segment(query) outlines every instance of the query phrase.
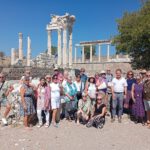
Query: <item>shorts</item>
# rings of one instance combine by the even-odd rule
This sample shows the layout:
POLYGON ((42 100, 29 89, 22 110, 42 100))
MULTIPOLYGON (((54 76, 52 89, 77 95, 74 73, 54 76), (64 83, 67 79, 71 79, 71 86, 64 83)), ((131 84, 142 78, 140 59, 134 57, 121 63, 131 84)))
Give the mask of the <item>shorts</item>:
POLYGON ((4 99, 0 99, 0 105, 2 106, 6 106, 7 104, 11 104, 10 103, 7 98, 2 98, 4 99))
POLYGON ((150 100, 144 100, 145 111, 150 111, 150 100))
POLYGON ((60 98, 51 98, 51 108, 54 109, 60 108, 60 98))

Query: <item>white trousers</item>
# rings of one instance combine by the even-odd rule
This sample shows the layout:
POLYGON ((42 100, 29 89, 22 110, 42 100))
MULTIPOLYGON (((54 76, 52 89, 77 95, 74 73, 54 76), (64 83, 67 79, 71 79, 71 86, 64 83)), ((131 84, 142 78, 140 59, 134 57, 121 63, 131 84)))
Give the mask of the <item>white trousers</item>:
MULTIPOLYGON (((37 110, 37 115, 39 122, 39 124, 43 124, 42 119, 42 110, 37 110)), ((50 115, 49 111, 44 110, 44 111, 46 118, 46 124, 49 124, 49 119, 50 115)))

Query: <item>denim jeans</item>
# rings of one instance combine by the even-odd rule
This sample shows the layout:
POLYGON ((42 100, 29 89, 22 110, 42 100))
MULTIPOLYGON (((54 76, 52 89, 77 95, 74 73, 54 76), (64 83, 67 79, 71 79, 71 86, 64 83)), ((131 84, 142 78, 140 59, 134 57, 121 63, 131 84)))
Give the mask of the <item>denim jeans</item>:
POLYGON ((123 107, 124 93, 115 93, 115 99, 112 100, 112 116, 115 117, 116 115, 116 111, 118 105, 118 117, 121 117, 123 113, 123 107))

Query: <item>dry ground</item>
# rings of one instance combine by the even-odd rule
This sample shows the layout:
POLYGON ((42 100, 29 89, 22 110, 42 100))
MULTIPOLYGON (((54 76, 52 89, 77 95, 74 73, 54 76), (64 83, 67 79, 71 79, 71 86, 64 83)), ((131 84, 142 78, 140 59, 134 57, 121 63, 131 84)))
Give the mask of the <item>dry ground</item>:
POLYGON ((77 126, 74 122, 68 122, 64 120, 60 122, 59 129, 51 126, 48 128, 43 127, 39 128, 35 127, 30 131, 25 130, 22 126, 18 127, 10 127, 12 126, 4 127, 0 127, 0 150, 82 150, 138 150, 150 150, 150 130, 140 124, 135 125, 134 123, 130 121, 125 117, 120 125, 117 121, 114 123, 110 123, 110 118, 106 118, 106 124, 103 129, 87 128, 82 125, 77 126))

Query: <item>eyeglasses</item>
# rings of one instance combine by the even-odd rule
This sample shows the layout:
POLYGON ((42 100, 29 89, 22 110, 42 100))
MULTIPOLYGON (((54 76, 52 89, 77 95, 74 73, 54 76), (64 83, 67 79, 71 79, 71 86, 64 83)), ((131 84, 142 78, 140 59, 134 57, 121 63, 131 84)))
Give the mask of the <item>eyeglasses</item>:
POLYGON ((102 100, 102 98, 97 98, 97 100, 102 100))
POLYGON ((2 76, 0 76, 0 78, 5 78, 2 76))

